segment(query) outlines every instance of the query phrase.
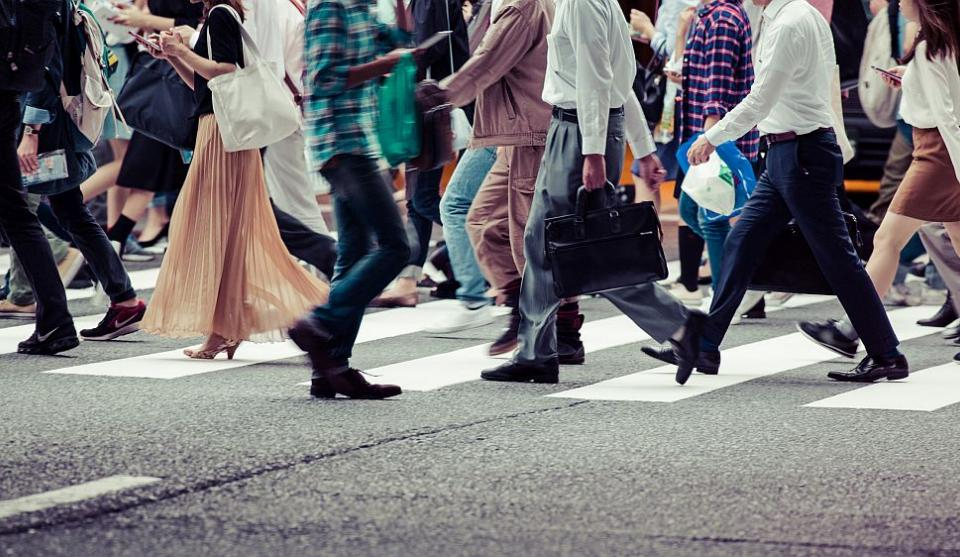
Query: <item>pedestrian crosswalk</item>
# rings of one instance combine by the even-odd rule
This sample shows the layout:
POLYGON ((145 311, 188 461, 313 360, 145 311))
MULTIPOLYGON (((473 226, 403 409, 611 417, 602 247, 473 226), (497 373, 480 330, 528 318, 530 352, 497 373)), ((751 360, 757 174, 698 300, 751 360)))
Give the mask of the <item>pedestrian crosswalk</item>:
MULTIPOLYGON (((675 383, 673 366, 656 366, 654 361, 640 355, 638 350, 623 362, 626 367, 613 378, 608 375, 574 388, 564 388, 562 381, 571 371, 561 371, 561 386, 529 389, 530 396, 616 403, 681 403, 722 389, 735 393, 737 386, 747 382, 834 361, 840 368, 852 365, 784 327, 791 311, 820 304, 831 314, 837 311, 829 296, 795 296, 782 307, 768 308, 768 313, 784 312, 777 334, 723 350, 721 374, 714 376, 696 375, 682 388, 675 383)), ((389 354, 380 359, 389 362, 367 370, 378 382, 399 384, 405 391, 427 393, 477 382, 481 370, 501 364, 507 357, 489 357, 489 343, 460 342, 456 349, 448 350, 443 342, 430 342, 422 329, 456 308, 455 300, 427 302, 415 308, 371 312, 365 319, 358 340, 358 351, 376 351, 389 339, 437 347, 437 354, 421 347, 416 357, 390 359, 389 354)), ((291 342, 241 345, 234 360, 192 361, 181 353, 185 345, 172 349, 168 341, 160 352, 151 338, 141 334, 134 348, 142 354, 93 362, 83 359, 63 359, 57 367, 41 370, 41 374, 153 380, 171 380, 202 375, 220 378, 230 377, 217 374, 304 356, 291 342)), ((851 385, 842 386, 843 391, 815 401, 800 403, 807 409, 887 410, 932 412, 960 403, 960 367, 952 363, 915 370, 908 380, 863 386, 851 385)), ((588 355, 652 341, 625 316, 591 318, 591 311, 587 311, 588 319, 581 332, 588 355)), ((928 316, 935 308, 924 306, 888 310, 888 314, 901 340, 906 343, 939 333, 937 329, 916 326, 916 319, 928 316)), ((6 355, 16 352, 16 344, 33 333, 33 324, 0 320, 0 369, 6 355)), ((149 290, 155 285, 158 269, 130 272, 131 279, 138 290, 149 290)), ((96 325, 100 314, 76 319, 78 329, 96 325)), ((93 290, 71 292, 71 300, 92 297, 93 290)), ((291 382, 291 388, 302 388, 303 382, 291 382)), ((944 347, 944 360, 951 353, 944 347)))

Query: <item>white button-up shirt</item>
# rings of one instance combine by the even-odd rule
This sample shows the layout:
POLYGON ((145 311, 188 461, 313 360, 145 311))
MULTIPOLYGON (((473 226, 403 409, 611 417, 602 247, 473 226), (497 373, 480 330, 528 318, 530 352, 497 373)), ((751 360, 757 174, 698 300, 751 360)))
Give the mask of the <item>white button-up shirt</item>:
POLYGON ((582 139, 582 154, 605 154, 610 109, 623 107, 625 112, 625 134, 635 156, 639 158, 654 152, 656 148, 632 86, 636 72, 636 66, 628 24, 618 4, 613 0, 558 0, 551 32, 548 36, 548 59, 542 99, 547 103, 566 109, 576 110, 582 139))
POLYGON ((832 35, 829 25, 819 11, 805 0, 774 0, 764 9, 756 54, 756 78, 749 95, 704 135, 714 146, 740 138, 756 125, 762 134, 793 132, 803 135, 821 128, 833 127, 837 125, 832 108, 832 99, 836 59, 832 35))
POLYGON ((927 41, 922 41, 916 47, 914 57, 908 65, 902 81, 901 115, 906 122, 917 128, 926 129, 937 128, 946 146, 958 180, 960 180, 960 78, 956 59, 952 56, 938 57, 933 60, 927 59, 927 41))

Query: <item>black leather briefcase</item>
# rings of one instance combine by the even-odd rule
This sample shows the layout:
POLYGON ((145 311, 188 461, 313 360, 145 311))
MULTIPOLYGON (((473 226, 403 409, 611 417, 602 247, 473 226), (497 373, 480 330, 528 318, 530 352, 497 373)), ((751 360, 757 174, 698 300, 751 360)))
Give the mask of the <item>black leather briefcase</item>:
MULTIPOLYGON (((588 210, 588 192, 582 187, 577 191, 576 214, 549 218, 545 221, 546 255, 552 268, 556 295, 561 298, 601 292, 663 279, 667 277, 667 266, 661 243, 662 231, 655 208, 650 202, 588 210)), ((613 188, 609 184, 607 194, 613 188)))
MULTIPOLYGON (((809 246, 795 221, 791 221, 772 243, 753 276, 749 289, 754 290, 811 294, 833 295, 833 291, 823 274, 809 246)), ((863 258, 864 248, 856 217, 849 213, 844 213, 849 233, 858 254, 863 258)))

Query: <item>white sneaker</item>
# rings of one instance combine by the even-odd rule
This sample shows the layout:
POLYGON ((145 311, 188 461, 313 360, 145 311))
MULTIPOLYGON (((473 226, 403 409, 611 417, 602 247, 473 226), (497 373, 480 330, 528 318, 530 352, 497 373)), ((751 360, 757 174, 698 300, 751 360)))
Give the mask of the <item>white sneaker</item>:
POLYGON ((492 323, 494 319, 490 306, 487 305, 473 309, 460 305, 449 314, 439 319, 431 325, 424 328, 424 332, 428 334, 444 334, 456 332, 487 325, 492 323))
POLYGON ((687 306, 692 307, 700 307, 703 301, 704 297, 702 292, 699 288, 692 292, 688 291, 685 286, 679 283, 675 283, 668 288, 669 293, 687 306))

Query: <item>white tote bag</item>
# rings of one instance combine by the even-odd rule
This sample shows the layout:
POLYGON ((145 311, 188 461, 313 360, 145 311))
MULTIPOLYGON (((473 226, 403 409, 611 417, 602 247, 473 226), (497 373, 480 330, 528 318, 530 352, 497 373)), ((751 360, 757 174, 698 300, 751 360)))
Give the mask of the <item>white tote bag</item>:
MULTIPOLYGON (((240 22, 239 14, 229 6, 221 4, 212 9, 227 9, 238 22, 243 44, 245 67, 209 80, 208 85, 211 92, 213 107, 225 150, 231 152, 259 149, 280 141, 298 130, 300 126, 300 113, 283 84, 277 77, 279 72, 272 69, 269 64, 263 61, 254 41, 240 22)), ((209 26, 207 44, 209 57, 213 59, 209 26)))

